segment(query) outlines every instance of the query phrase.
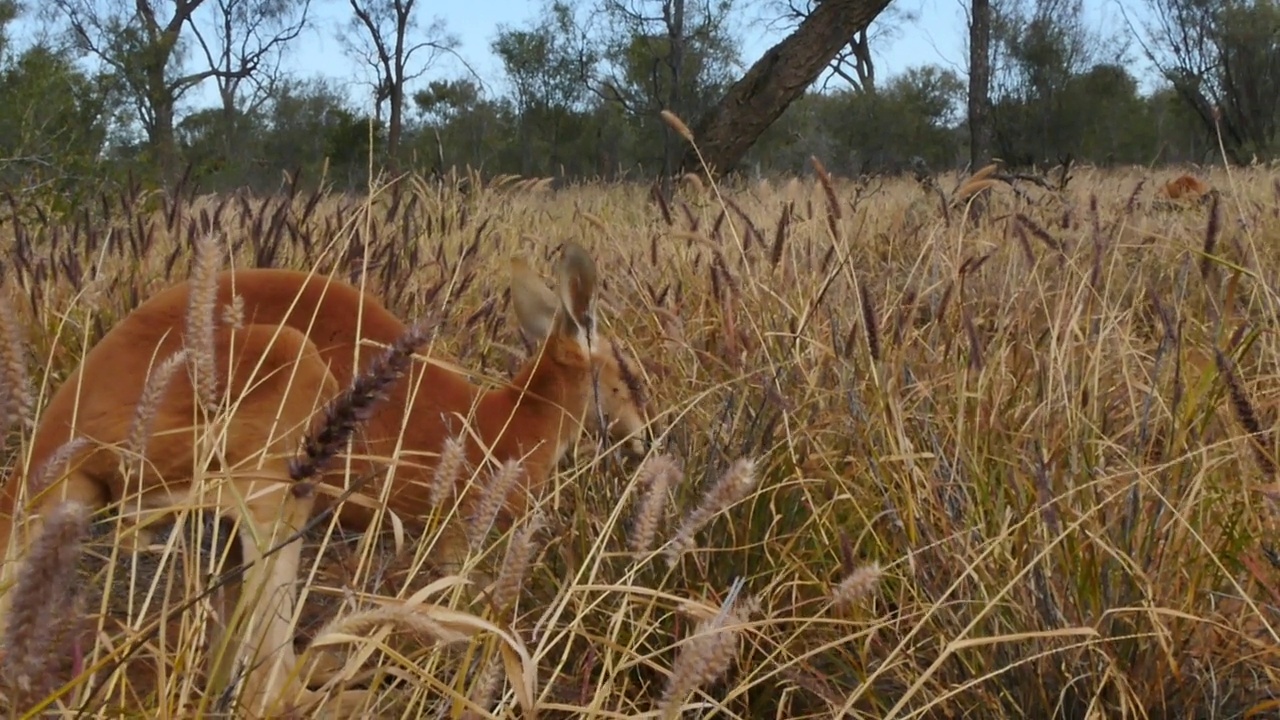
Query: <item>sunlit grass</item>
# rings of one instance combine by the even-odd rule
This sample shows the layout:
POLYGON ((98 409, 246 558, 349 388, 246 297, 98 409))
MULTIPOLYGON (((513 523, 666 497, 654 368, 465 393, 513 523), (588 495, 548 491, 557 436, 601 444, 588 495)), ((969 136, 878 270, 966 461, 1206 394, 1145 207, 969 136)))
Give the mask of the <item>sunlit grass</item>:
MULTIPOLYGON (((71 219, 27 217, 0 226, 11 269, 4 281, 40 400, 65 379, 87 348, 146 295, 190 273, 192 239, 217 228, 239 263, 314 268, 363 285, 403 318, 440 323, 433 351, 486 376, 507 377, 525 356, 508 305, 506 260, 527 253, 545 273, 560 241, 577 240, 595 256, 603 281, 602 322, 637 359, 662 441, 645 466, 584 443, 532 525, 489 535, 457 577, 427 570, 441 511, 363 539, 318 524, 304 553, 301 636, 324 643, 304 656, 339 680, 298 701, 299 710, 400 717, 517 714, 529 702, 541 717, 656 717, 661 708, 736 717, 1232 717, 1269 706, 1275 663, 1274 438, 1280 212, 1274 171, 1260 167, 1204 176, 1222 192, 1217 205, 1157 203, 1154 189, 1175 173, 1078 169, 1063 194, 1027 183, 986 185, 987 210, 968 221, 959 177, 939 178, 941 195, 910 180, 683 183, 672 202, 656 201, 648 186, 590 184, 554 190, 544 181, 472 179, 465 189, 414 179, 370 197, 207 198, 170 207, 162 197, 116 198, 71 219), (521 566, 523 582, 502 584, 503 569, 521 566)), ((194 610, 173 615, 108 679, 131 636, 208 585, 208 528, 190 520, 163 550, 112 561, 108 520, 81 561, 90 588, 82 609, 104 633, 87 671, 77 678, 53 707, 156 716, 224 706, 204 677, 203 617, 194 610)), ((30 428, 13 430, 11 463, 30 428)))

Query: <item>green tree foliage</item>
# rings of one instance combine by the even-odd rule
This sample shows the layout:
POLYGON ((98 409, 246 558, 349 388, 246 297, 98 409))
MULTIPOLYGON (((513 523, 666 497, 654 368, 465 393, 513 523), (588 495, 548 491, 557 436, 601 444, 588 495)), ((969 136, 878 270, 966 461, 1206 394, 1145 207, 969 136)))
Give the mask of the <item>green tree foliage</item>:
MULTIPOLYGON (((618 106, 630 119, 627 131, 640 139, 640 147, 650 148, 653 154, 638 161, 652 170, 661 169, 666 176, 675 170, 684 143, 657 115, 665 108, 691 123, 715 104, 738 73, 739 59, 730 19, 734 17, 734 0, 597 0, 596 8, 602 20, 594 36, 602 59, 591 84, 601 98, 618 106)), ((610 140, 621 145, 628 139, 614 135, 610 140)))
POLYGON ((224 127, 230 127, 234 114, 232 105, 241 82, 258 76, 269 64, 265 61, 296 36, 305 19, 308 0, 301 0, 300 19, 292 0, 136 0, 132 2, 105 2, 98 0, 53 0, 42 8, 46 17, 73 37, 78 49, 91 55, 117 78, 134 108, 134 119, 147 136, 142 150, 162 181, 173 181, 178 169, 177 127, 180 101, 201 85, 214 79, 220 83, 227 115, 224 127), (201 48, 204 64, 190 59, 193 43, 201 48), (211 19, 221 18, 220 33, 206 29, 211 19))
POLYGON ((288 47, 301 33, 308 23, 311 0, 207 0, 208 22, 193 24, 191 30, 196 55, 204 59, 203 66, 214 72, 207 80, 215 86, 222 116, 212 126, 220 143, 217 162, 233 176, 244 167, 245 149, 259 139, 254 132, 260 108, 270 100, 270 92, 278 76, 277 68, 288 47))
POLYGON ((958 129, 965 85, 955 72, 935 66, 917 66, 894 78, 876 93, 866 93, 848 89, 826 94, 811 93, 802 101, 793 105, 748 157, 748 162, 772 170, 802 171, 812 153, 821 156, 829 169, 852 174, 902 169, 919 157, 932 167, 949 167, 956 164, 963 145, 958 129), (812 138, 825 136, 820 146, 816 146, 812 138))
POLYGON ((414 164, 435 173, 442 173, 450 167, 465 167, 482 168, 492 172, 519 172, 515 166, 518 143, 515 118, 510 103, 502 99, 487 99, 477 84, 467 78, 445 81, 431 81, 426 89, 415 94, 414 103, 422 117, 422 123, 411 136, 409 148, 414 164))
POLYGON ((1128 163, 1142 164, 1151 161, 1157 150, 1158 136, 1154 131, 1153 112, 1148 102, 1140 96, 1136 80, 1121 66, 1113 64, 1098 64, 1084 73, 1068 78, 1063 87, 1063 106, 1072 110, 1069 114, 1073 122, 1061 129, 1063 151, 1072 151, 1077 156, 1089 158, 1101 164, 1128 163))
POLYGON ((1273 2, 1240 3, 1230 2, 1220 9, 1214 36, 1219 51, 1220 65, 1225 71, 1217 77, 1218 95, 1231 127, 1237 128, 1241 154, 1273 156, 1277 150, 1278 133, 1280 122, 1280 8, 1273 2))
POLYGON ((209 108, 196 111, 188 115, 180 121, 177 129, 179 146, 186 161, 192 168, 192 173, 198 177, 205 177, 225 171, 228 159, 222 145, 221 139, 230 132, 224 119, 224 114, 220 109, 209 108))
POLYGON ((0 176, 6 184, 20 188, 25 192, 44 188, 64 194, 94 179, 102 156, 106 151, 114 105, 113 86, 108 76, 91 76, 79 70, 67 56, 46 45, 35 45, 14 56, 7 55, 0 72, 0 96, 6 100, 0 106, 0 176))
POLYGON ((589 125, 589 94, 584 79, 599 60, 598 52, 577 37, 571 10, 564 2, 552 2, 546 7, 543 15, 526 28, 501 27, 491 49, 500 60, 509 86, 509 98, 514 108, 519 135, 519 168, 522 175, 551 174, 563 165, 571 166, 578 175, 585 165, 580 142, 589 125))
POLYGON ((1204 133, 1215 137, 1220 129, 1227 153, 1234 162, 1250 162, 1254 156, 1264 159, 1275 158, 1280 151, 1280 117, 1280 8, 1271 0, 1146 0, 1154 20, 1146 25, 1145 51, 1183 101, 1198 116, 1204 133))
POLYGON ((0 59, 7 59, 10 42, 8 25, 19 16, 20 8, 16 0, 0 0, 0 59))
MULTIPOLYGON (((1018 0, 1001 4, 994 13, 992 33, 993 57, 992 107, 994 154, 1018 165, 1051 161, 1068 154, 1079 156, 1084 152, 1082 126, 1096 126, 1095 117, 1111 114, 1099 104, 1103 99, 1124 104, 1132 94, 1123 80, 1107 74, 1106 68, 1121 66, 1124 54, 1110 37, 1090 31, 1084 23, 1082 0, 1018 0), (1097 100, 1079 92, 1081 79, 1093 77, 1084 83, 1107 93, 1097 100)), ((1144 162, 1133 147, 1134 154, 1116 154, 1114 148, 1103 153, 1123 162, 1144 162)), ((1148 155, 1154 148, 1143 149, 1148 155)))
POLYGON ((263 133, 266 152, 262 164, 278 174, 280 170, 298 170, 306 177, 318 178, 326 171, 329 178, 343 187, 357 186, 368 181, 367 166, 370 153, 380 153, 386 144, 386 126, 368 114, 353 108, 333 83, 317 81, 288 82, 281 88, 266 115, 268 121, 263 133))

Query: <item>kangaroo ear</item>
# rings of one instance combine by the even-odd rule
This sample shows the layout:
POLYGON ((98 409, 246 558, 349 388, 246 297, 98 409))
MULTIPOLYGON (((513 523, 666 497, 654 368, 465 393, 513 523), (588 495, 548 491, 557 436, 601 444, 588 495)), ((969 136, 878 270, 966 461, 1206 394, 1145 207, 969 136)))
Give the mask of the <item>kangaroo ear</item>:
POLYGON ((551 330, 559 303, 555 295, 521 257, 511 260, 511 295, 513 308, 521 329, 532 341, 540 342, 548 336, 551 330))
POLYGON ((597 272, 593 260, 584 248, 574 242, 565 242, 559 269, 559 281, 560 303, 567 314, 579 328, 589 334, 593 332, 594 320, 594 303, 597 284, 597 272))

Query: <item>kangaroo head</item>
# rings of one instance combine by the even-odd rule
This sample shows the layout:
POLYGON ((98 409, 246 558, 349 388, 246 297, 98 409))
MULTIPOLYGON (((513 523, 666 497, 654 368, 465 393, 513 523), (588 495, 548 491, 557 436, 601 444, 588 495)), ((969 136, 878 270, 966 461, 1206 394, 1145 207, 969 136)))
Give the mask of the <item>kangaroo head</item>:
POLYGON ((632 453, 643 454, 651 441, 650 423, 642 387, 632 361, 614 339, 600 332, 595 313, 596 267, 586 251, 575 243, 567 242, 558 269, 558 286, 556 291, 548 288, 526 262, 520 259, 513 260, 512 302, 520 328, 527 340, 541 342, 554 332, 573 339, 590 365, 593 383, 583 418, 584 431, 622 445, 632 453))

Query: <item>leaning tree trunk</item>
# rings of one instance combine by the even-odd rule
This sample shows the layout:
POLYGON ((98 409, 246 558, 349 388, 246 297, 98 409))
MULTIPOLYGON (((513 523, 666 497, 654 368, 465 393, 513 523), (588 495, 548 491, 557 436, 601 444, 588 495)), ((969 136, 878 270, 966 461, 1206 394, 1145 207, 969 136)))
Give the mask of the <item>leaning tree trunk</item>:
MULTIPOLYGON (((761 135, 818 77, 834 58, 861 30, 865 29, 892 0, 827 0, 818 4, 811 14, 788 36, 768 50, 707 114, 701 118, 693 129, 698 148, 707 164, 716 174, 731 171, 761 135)), ((699 171, 702 165, 692 147, 684 153, 681 168, 686 171, 699 171)))

